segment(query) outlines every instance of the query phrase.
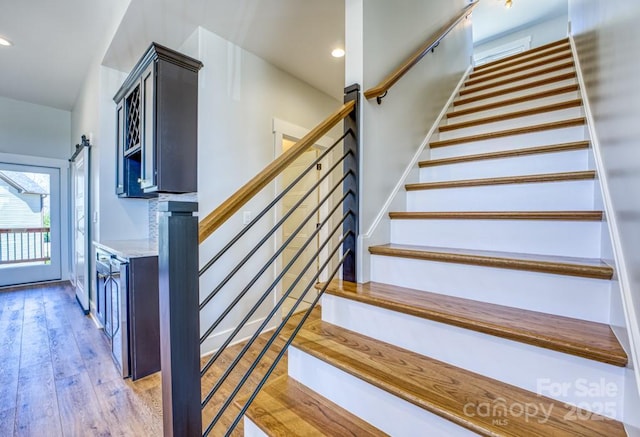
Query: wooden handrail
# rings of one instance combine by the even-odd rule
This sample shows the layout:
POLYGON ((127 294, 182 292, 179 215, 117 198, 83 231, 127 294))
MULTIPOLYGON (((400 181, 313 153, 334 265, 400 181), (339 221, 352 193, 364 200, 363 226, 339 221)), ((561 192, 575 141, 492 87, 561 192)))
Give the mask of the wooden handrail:
POLYGON ((271 182, 287 167, 308 149, 318 142, 325 134, 353 111, 355 107, 355 100, 346 103, 306 135, 293 146, 272 162, 259 173, 216 208, 199 223, 199 242, 201 243, 205 240, 263 188, 271 182))
POLYGON ((394 84, 401 78, 428 53, 438 45, 442 39, 466 17, 469 15, 479 2, 479 0, 475 1, 464 8, 462 12, 439 30, 413 54, 376 86, 365 91, 364 95, 366 99, 379 98, 383 97, 394 84))

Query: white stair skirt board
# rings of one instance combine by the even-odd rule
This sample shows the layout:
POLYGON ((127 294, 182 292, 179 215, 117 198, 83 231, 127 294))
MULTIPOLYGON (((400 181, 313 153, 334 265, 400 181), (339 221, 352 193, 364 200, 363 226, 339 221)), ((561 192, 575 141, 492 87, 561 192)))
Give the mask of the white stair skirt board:
POLYGON ((584 141, 588 139, 583 125, 563 128, 509 136, 478 141, 474 141, 453 145, 441 147, 431 148, 430 153, 431 159, 438 159, 459 156, 525 148, 538 146, 551 145, 570 142, 584 141))
POLYGON ((372 385, 300 350, 292 346, 288 350, 288 372, 290 376, 326 398, 359 417, 384 432, 395 437, 413 437, 420 435, 435 437, 477 436, 470 431, 372 385))
POLYGON ((584 394, 576 388, 583 381, 598 384, 604 379, 606 384, 611 383, 620 388, 624 387, 624 368, 607 364, 474 331, 405 314, 335 296, 325 295, 322 301, 322 319, 328 322, 359 333, 494 379, 573 405, 580 405, 585 409, 615 418, 622 418, 623 397, 624 391, 619 389, 616 397, 605 396, 585 399, 584 394), (596 410, 605 402, 613 402, 618 408, 615 412, 596 410), (571 384, 571 388, 564 393, 551 389, 552 384, 571 384))
POLYGON ((594 210, 594 187, 595 183, 592 179, 581 181, 571 181, 511 184, 437 189, 407 191, 407 210, 412 212, 441 211, 556 211, 579 210, 594 210))
POLYGON ((506 130, 526 127, 553 122, 557 122, 577 118, 584 117, 584 112, 580 106, 570 108, 505 120, 452 130, 439 133, 439 140, 445 140, 469 136, 489 133, 506 130))
POLYGON ((601 238, 602 222, 588 221, 518 220, 442 219, 392 219, 391 224, 391 243, 397 244, 430 246, 477 250, 489 250, 522 253, 561 256, 599 258, 601 251, 601 238))
MULTIPOLYGON (((475 91, 460 96, 459 100, 480 97, 479 100, 466 103, 460 103, 454 106, 455 109, 467 109, 486 104, 498 102, 524 96, 528 96, 546 91, 556 90, 563 87, 577 84, 576 79, 565 79, 560 81, 556 81, 543 85, 531 86, 521 90, 506 92, 493 97, 488 97, 484 98, 483 96, 499 91, 512 89, 516 84, 512 84, 475 91)), ((528 82, 524 82, 526 85, 528 82)))
MULTIPOLYGON (((495 108, 471 113, 467 115, 456 116, 449 119, 445 119, 445 124, 450 124, 468 121, 512 112, 519 111, 541 106, 564 102, 571 100, 580 98, 581 96, 578 91, 571 91, 573 92, 568 92, 535 99, 519 103, 506 105, 495 108)), ((459 109, 459 107, 455 107, 448 112, 453 113, 459 109)), ((474 106, 485 106, 479 103, 474 106)), ((507 101, 503 97, 500 101, 507 101)))
POLYGON ((371 259, 371 281, 496 304, 597 322, 610 323, 610 303, 611 281, 535 272, 442 262, 429 261, 396 257, 373 255, 371 259))
POLYGON ((421 168, 419 180, 424 183, 469 179, 479 179, 483 178, 530 175, 538 174, 583 171, 590 169, 589 156, 589 150, 585 149, 527 155, 505 158, 490 159, 434 166, 421 168))
POLYGON ((254 422, 245 415, 243 419, 244 431, 244 437, 267 437, 267 434, 262 431, 254 422))

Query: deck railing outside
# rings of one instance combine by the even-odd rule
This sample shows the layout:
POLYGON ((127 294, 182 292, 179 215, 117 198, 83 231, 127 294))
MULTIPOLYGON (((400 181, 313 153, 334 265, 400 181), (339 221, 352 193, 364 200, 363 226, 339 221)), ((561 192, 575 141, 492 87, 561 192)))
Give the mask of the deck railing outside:
POLYGON ((50 260, 50 227, 43 227, 41 228, 0 228, 0 265, 7 264, 14 264, 32 262, 45 262, 50 260))

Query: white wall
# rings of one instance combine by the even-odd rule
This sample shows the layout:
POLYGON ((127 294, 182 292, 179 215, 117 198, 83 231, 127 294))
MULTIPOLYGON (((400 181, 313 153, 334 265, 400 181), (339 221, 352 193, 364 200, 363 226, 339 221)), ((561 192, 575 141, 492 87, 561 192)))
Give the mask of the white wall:
MULTIPOLYGON (((617 273, 622 290, 622 301, 625 308, 627 327, 634 346, 632 361, 636 370, 640 364, 640 201, 640 161, 638 151, 638 139, 640 135, 640 90, 637 86, 637 73, 640 69, 640 58, 636 55, 640 50, 640 3, 635 0, 622 0, 614 2, 603 0, 569 0, 569 15, 586 87, 586 96, 589 101, 595 122, 595 130, 604 173, 600 175, 608 188, 611 211, 608 220, 613 226, 614 253, 617 257, 617 273)), ((637 413, 640 406, 637 395, 627 399, 634 403, 636 426, 640 420, 637 413)))
POLYGON ((71 138, 70 132, 71 126, 71 112, 16 100, 0 97, 0 152, 41 157, 64 159, 68 159, 70 155, 69 150, 71 138))
MULTIPOLYGON (((340 106, 340 102, 277 68, 249 52, 200 27, 181 47, 181 51, 202 61, 204 66, 199 75, 198 154, 198 199, 201 218, 205 216, 274 159, 274 137, 272 123, 275 118, 309 129, 314 127, 340 106)), ((269 215, 255 232, 242 241, 236 251, 200 280, 201 296, 206 296, 213 288, 216 282, 251 248, 273 223, 273 215, 269 215)), ((273 241, 258 253, 250 268, 243 270, 216 302, 205 310, 201 323, 204 329, 248 281, 258 268, 273 252, 273 241)), ((240 213, 201 246, 200 257, 201 265, 210 259, 216 249, 226 242, 241 226, 240 213)), ((239 316, 244 314, 273 277, 273 270, 269 269, 255 288, 224 323, 222 329, 234 327, 239 316)), ((274 194, 271 187, 244 209, 255 215, 274 194)), ((251 320, 255 325, 274 304, 269 300, 251 320)), ((203 352, 215 344, 213 340, 204 345, 203 352)))
POLYGON ((474 53, 480 53, 522 38, 531 36, 531 48, 535 48, 567 37, 568 19, 567 13, 518 29, 505 35, 499 35, 489 40, 478 41, 474 44, 474 53))
MULTIPOLYGON (((363 102, 363 120, 361 136, 361 236, 359 271, 361 280, 368 281, 368 253, 365 248, 369 245, 388 241, 388 235, 384 230, 384 224, 377 226, 376 220, 399 180, 470 63, 472 45, 470 20, 465 20, 444 39, 434 53, 429 54, 393 87, 380 106, 373 100, 363 102), (376 231, 387 240, 374 241, 376 231)), ((346 0, 347 77, 350 81, 359 81, 365 90, 375 85, 391 72, 442 26, 456 16, 469 2, 462 0, 439 0, 435 1, 409 0, 401 2, 391 2, 384 0, 346 0)))

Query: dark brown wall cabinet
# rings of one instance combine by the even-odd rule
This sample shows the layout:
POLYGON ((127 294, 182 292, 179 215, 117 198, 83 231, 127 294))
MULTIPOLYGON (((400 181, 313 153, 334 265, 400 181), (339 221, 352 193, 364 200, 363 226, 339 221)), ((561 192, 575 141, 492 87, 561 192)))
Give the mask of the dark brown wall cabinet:
POLYGON ((157 44, 153 43, 136 65, 115 96, 117 128, 117 156, 116 193, 121 197, 147 198, 155 196, 159 193, 185 193, 197 191, 197 119, 198 73, 203 64, 199 61, 157 44))

